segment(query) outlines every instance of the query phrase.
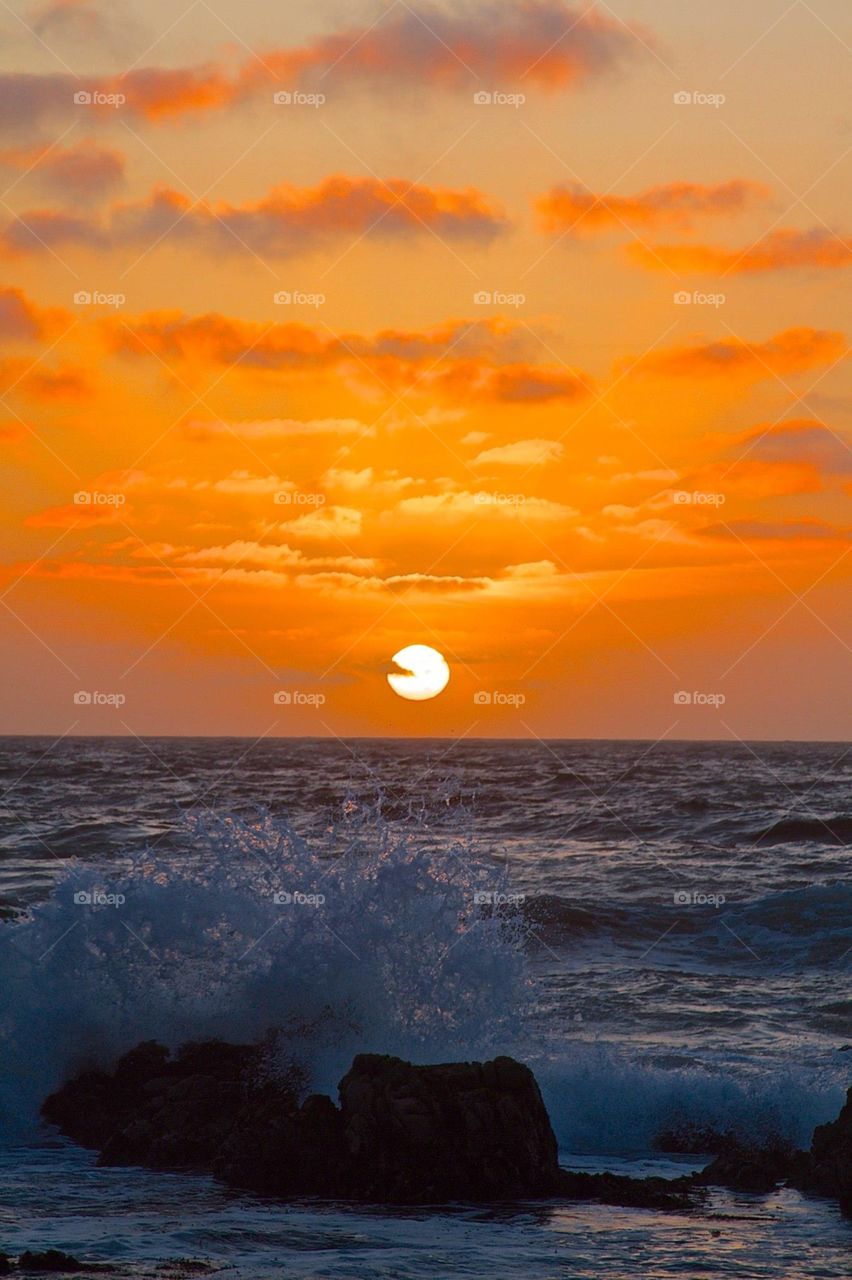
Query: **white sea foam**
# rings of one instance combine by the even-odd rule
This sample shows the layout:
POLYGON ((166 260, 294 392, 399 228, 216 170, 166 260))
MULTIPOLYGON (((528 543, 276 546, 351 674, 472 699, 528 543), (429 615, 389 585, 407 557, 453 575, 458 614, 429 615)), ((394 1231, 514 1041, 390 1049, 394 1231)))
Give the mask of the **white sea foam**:
POLYGON ((142 1039, 155 1038, 170 1045, 204 1037, 251 1040, 272 1028, 282 1028, 311 1068, 315 1088, 333 1091, 356 1050, 395 1053, 420 1060, 480 1056, 514 1038, 528 992, 520 919, 479 904, 483 888, 500 893, 506 886, 492 864, 480 861, 452 822, 438 829, 420 814, 398 823, 385 822, 379 802, 367 806, 351 800, 340 820, 329 824, 314 841, 303 839, 286 820, 194 820, 189 848, 178 857, 149 850, 116 867, 71 866, 48 901, 32 908, 26 920, 0 929, 0 1042, 4 1061, 0 1113, 6 1134, 20 1134, 32 1126, 40 1101, 72 1073, 92 1064, 105 1064, 142 1039))

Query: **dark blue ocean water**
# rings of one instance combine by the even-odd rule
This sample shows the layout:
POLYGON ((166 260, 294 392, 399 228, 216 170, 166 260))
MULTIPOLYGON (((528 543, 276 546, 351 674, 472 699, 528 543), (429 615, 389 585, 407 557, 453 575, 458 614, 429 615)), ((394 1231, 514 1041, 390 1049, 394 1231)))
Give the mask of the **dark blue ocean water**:
POLYGON ((311 1024, 310 1062, 317 1087, 332 1090, 356 1048, 374 1048, 432 1060, 511 1051, 535 1066, 566 1159, 593 1167, 657 1168, 654 1136, 672 1122, 785 1134, 807 1143, 812 1125, 836 1113, 852 1067, 852 886, 852 754, 841 744, 526 742, 7 739, 0 743, 0 903, 9 918, 0 931, 0 1029, 5 1067, 0 1115, 6 1145, 0 1173, 0 1248, 41 1241, 122 1260, 202 1255, 249 1275, 367 1276, 718 1276, 841 1275, 849 1231, 832 1208, 786 1192, 767 1198, 717 1196, 707 1218, 690 1222, 589 1207, 504 1216, 465 1212, 434 1219, 312 1206, 285 1210, 225 1196, 209 1182, 94 1169, 88 1155, 46 1147, 36 1119, 38 1099, 68 1072, 152 1034, 176 1041, 197 1034, 251 1035, 271 1022, 311 1024))

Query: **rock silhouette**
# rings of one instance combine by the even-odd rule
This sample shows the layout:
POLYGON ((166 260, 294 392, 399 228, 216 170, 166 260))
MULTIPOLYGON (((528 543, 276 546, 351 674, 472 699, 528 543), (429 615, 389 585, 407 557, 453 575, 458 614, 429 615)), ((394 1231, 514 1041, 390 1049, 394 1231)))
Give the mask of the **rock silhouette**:
POLYGON ((375 1203, 438 1204, 456 1200, 480 1201, 562 1198, 671 1209, 689 1208, 695 1195, 693 1179, 630 1178, 607 1174, 573 1173, 559 1168, 556 1141, 536 1080, 529 1068, 507 1056, 492 1061, 419 1066, 386 1055, 358 1054, 339 1086, 340 1106, 322 1094, 302 1098, 305 1084, 298 1071, 269 1072, 269 1045, 233 1045, 214 1041, 185 1045, 174 1055, 156 1042, 143 1042, 120 1059, 112 1072, 88 1070, 67 1083, 44 1102, 43 1115, 77 1143, 100 1151, 100 1164, 210 1172, 231 1186, 284 1199, 307 1196, 342 1198, 375 1203))

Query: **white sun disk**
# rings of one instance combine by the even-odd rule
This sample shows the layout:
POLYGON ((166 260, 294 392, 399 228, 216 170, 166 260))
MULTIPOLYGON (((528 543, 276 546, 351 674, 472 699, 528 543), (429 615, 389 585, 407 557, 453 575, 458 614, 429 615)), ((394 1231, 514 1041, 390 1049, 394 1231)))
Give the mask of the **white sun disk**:
POLYGON ((395 693, 407 700, 422 701, 434 698, 444 690, 450 678, 450 669, 442 654, 429 646, 414 644, 406 647, 394 654, 392 661, 402 670, 387 675, 388 682, 395 693))

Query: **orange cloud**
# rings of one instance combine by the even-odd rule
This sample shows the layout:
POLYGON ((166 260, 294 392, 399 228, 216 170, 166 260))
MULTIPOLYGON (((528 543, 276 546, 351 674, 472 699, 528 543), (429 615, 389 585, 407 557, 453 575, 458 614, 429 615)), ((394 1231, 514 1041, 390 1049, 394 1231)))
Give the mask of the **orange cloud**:
POLYGON ((139 357, 154 354, 165 360, 180 358, 234 367, 243 372, 301 373, 346 366, 357 376, 369 368, 387 388, 431 390, 452 398, 471 397, 490 402, 535 404, 587 395, 594 385, 590 376, 570 368, 519 361, 516 357, 534 346, 529 329, 500 320, 452 321, 427 331, 386 330, 374 335, 345 334, 340 336, 297 323, 269 326, 214 314, 188 318, 181 313, 153 313, 128 324, 106 321, 106 332, 114 351, 139 357))
POLYGON ((544 230, 552 232, 572 231, 576 234, 592 234, 626 226, 647 227, 661 225, 691 226, 698 216, 735 215, 768 198, 770 191, 765 185, 737 178, 724 183, 707 185, 688 182, 679 182, 659 185, 632 196, 598 195, 575 184, 556 186, 534 202, 544 230))
POLYGON ((736 337, 696 346, 687 346, 666 350, 642 362, 638 371, 679 377, 760 379, 774 375, 793 374, 830 363, 843 355, 846 345, 843 333, 801 327, 786 330, 761 343, 750 343, 736 337))
POLYGON ((43 339, 55 333, 69 318, 67 313, 60 309, 42 309, 35 304, 18 288, 6 287, 0 289, 0 339, 12 342, 43 339))
MULTIPOLYGON (((584 79, 605 73, 628 58, 640 55, 653 40, 648 32, 593 9, 576 10, 561 0, 522 0, 510 8, 494 0, 454 12, 429 3, 391 7, 380 21, 324 36, 302 46, 268 50, 233 69, 213 63, 181 68, 137 68, 124 75, 77 78, 63 74, 0 75, 0 127, 26 128, 68 116, 74 109, 74 93, 122 95, 121 111, 153 120, 218 109, 281 89, 321 87, 330 94, 361 86, 393 92, 414 85, 453 90, 530 86, 547 91, 561 91, 584 79)), ((116 106, 94 102, 81 109, 114 118, 116 106)))
POLYGON ((680 273, 745 274, 799 268, 840 268, 852 265, 852 239, 841 237, 826 229, 818 228, 808 231, 782 229, 743 249, 732 249, 702 245, 658 245, 647 247, 639 243, 630 244, 628 251, 633 260, 645 267, 658 270, 668 268, 680 273))
POLYGON ((579 398, 589 394, 593 388, 593 380, 588 376, 569 369, 550 366, 536 366, 528 364, 518 364, 504 367, 495 371, 487 381, 486 397, 505 403, 542 403, 557 400, 579 398))
POLYGON ((736 454, 774 464, 807 464, 823 476, 832 477, 852 475, 852 445, 842 433, 831 430, 821 422, 811 419, 800 419, 758 427, 742 436, 736 450, 736 454))
POLYGON ((26 176, 27 180, 41 189, 64 198, 84 202, 109 192, 122 183, 125 175, 125 157, 120 151, 100 146, 90 140, 74 147, 20 147, 0 150, 0 166, 26 176))
POLYGON ((89 376, 85 371, 71 368, 63 368, 55 370, 36 370, 28 374, 20 384, 22 390, 32 397, 45 400, 72 401, 85 400, 93 394, 94 387, 89 376))
MULTIPOLYGON (((449 89, 512 86, 523 80, 546 90, 562 90, 588 77, 605 72, 624 59, 641 53, 638 35, 648 43, 653 39, 645 30, 589 8, 582 13, 560 0, 522 0, 510 10, 496 0, 456 12, 425 3, 393 10, 386 19, 366 29, 355 29, 322 38, 301 49, 270 54, 264 60, 279 74, 304 81, 313 73, 335 72, 334 83, 365 82, 373 86, 422 84, 449 89)), ((259 73, 250 65, 243 75, 253 81, 259 73)))
POLYGON ((31 528, 57 528, 61 529, 88 528, 98 525, 114 523, 122 517, 116 507, 111 505, 89 506, 71 503, 60 506, 49 508, 28 517, 24 523, 31 528))
POLYGON ((473 465, 518 465, 526 467, 540 466, 560 460, 564 454, 564 447, 560 442, 547 439, 536 438, 516 441, 502 446, 493 447, 479 453, 473 460, 473 465))
POLYGON ((339 235, 358 235, 372 230, 384 236, 431 231, 442 237, 490 240, 506 225, 502 214, 477 189, 453 190, 409 183, 402 179, 352 178, 341 175, 329 177, 312 189, 284 185, 274 188, 260 201, 243 205, 197 202, 169 188, 158 188, 144 202, 114 205, 105 219, 37 209, 11 220, 0 234, 0 251, 11 257, 80 247, 102 252, 117 248, 146 247, 163 239, 212 253, 252 251, 277 257, 291 255, 339 235))
POLYGON ((735 521, 713 525, 701 530, 702 534, 709 537, 740 539, 744 541, 761 540, 780 542, 803 540, 831 540, 848 541, 852 535, 852 531, 835 527, 825 522, 814 519, 791 519, 772 523, 759 521, 735 521))
POLYGON ((0 362, 0 394, 7 396, 15 392, 41 401, 79 401, 88 398, 93 392, 93 383, 86 371, 67 366, 51 369, 35 365, 29 360, 16 359, 0 362))

